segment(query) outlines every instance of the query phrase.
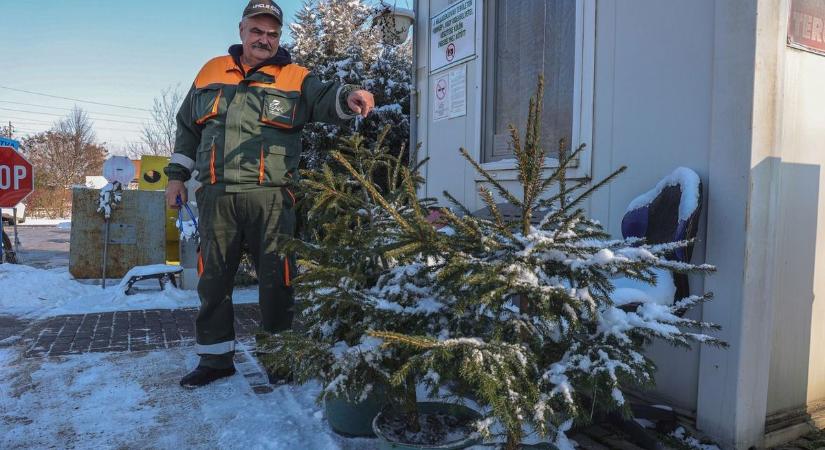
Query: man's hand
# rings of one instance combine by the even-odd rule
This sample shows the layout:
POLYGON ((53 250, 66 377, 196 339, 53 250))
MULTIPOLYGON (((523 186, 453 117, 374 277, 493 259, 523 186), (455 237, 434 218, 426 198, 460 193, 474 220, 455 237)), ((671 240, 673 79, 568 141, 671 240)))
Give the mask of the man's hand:
POLYGON ((165 195, 168 207, 176 209, 180 209, 181 205, 187 203, 188 199, 187 189, 182 181, 176 180, 169 180, 166 188, 165 195), (179 205, 177 202, 177 197, 180 196, 181 202, 179 205))
POLYGON ((356 90, 351 92, 347 98, 347 103, 350 109, 357 114, 361 115, 365 119, 375 106, 374 96, 369 92, 365 90, 356 90))

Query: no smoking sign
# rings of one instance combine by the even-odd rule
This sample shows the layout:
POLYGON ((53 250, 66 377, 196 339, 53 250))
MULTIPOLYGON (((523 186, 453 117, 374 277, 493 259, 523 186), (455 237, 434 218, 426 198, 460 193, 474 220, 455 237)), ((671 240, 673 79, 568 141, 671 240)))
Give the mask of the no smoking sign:
POLYGON ((451 43, 447 46, 446 51, 446 60, 452 62, 455 57, 456 52, 456 48, 454 43, 451 43))

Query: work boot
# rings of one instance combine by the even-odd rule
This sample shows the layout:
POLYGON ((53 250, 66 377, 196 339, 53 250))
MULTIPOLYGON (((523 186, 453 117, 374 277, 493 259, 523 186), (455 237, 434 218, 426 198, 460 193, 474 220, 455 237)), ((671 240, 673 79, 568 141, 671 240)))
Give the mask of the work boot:
POLYGON ((237 372, 234 366, 222 369, 218 369, 200 365, 183 377, 180 381, 180 386, 187 388, 194 388, 206 385, 218 379, 231 376, 237 372))

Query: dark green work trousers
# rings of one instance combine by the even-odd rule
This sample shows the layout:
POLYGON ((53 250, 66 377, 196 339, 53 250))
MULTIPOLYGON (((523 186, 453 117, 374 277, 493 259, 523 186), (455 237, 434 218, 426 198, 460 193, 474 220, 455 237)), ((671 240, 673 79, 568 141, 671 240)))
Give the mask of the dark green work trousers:
POLYGON ((280 235, 293 235, 295 227, 294 197, 285 188, 264 188, 242 192, 225 192, 224 187, 206 185, 197 192, 197 202, 199 210, 200 256, 202 271, 198 286, 201 306, 196 322, 197 348, 201 365, 217 368, 226 368, 232 366, 235 347, 234 315, 232 301, 234 279, 239 266, 242 246, 247 244, 259 279, 259 301, 263 328, 271 333, 291 329, 294 301, 290 278, 294 271, 292 261, 279 251, 280 235))

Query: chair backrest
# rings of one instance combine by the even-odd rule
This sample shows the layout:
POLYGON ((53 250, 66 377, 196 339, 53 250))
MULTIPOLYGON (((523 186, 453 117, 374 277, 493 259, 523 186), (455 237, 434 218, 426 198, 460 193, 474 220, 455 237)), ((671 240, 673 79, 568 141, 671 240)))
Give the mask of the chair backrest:
MULTIPOLYGON (((625 238, 630 237, 644 238, 647 244, 657 244, 694 239, 698 231, 698 224, 702 206, 702 183, 697 173, 689 168, 679 167, 666 177, 659 181, 655 187, 631 201, 622 219, 622 233, 625 238)), ((693 244, 679 249, 666 256, 670 259, 688 263, 692 257, 693 244)), ((677 297, 682 298, 690 294, 687 282, 687 277, 682 274, 674 274, 674 281, 677 287, 677 297)))

